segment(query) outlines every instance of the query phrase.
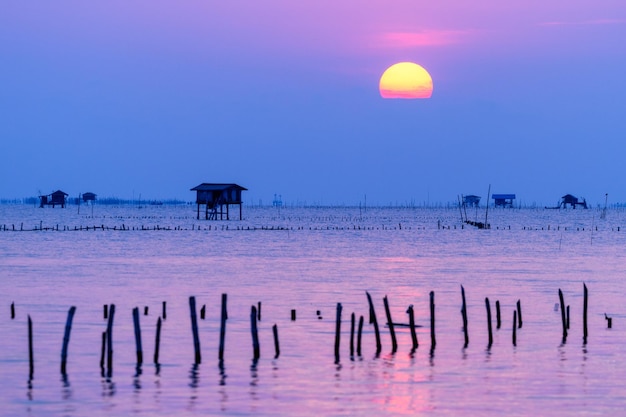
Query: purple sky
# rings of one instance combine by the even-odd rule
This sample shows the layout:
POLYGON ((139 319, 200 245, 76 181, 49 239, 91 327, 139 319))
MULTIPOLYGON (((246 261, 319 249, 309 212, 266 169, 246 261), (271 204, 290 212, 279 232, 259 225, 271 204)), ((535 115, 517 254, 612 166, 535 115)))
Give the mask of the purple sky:
POLYGON ((24 197, 61 189, 73 196, 89 190, 101 196, 194 199, 189 189, 203 182, 234 182, 248 188, 244 201, 270 203, 276 192, 288 203, 359 204, 366 194, 368 204, 417 204, 455 201, 459 193, 486 196, 489 183, 494 193, 515 193, 522 204, 553 205, 567 192, 601 205, 607 192, 610 202, 626 202, 624 171, 626 150, 626 4, 623 0, 581 1, 342 1, 308 0, 232 1, 60 1, 5 1, 0 4, 0 115, 0 197, 24 197), (379 77, 388 66, 401 61, 414 61, 430 71, 435 88, 431 100, 384 100, 378 93, 379 77))

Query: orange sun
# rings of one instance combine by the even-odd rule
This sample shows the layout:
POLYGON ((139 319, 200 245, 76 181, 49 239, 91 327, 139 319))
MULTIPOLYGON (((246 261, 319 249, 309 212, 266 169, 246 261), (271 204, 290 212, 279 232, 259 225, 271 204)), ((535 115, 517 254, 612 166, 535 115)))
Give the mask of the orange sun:
POLYGON ((401 98, 405 99, 424 98, 430 98, 433 90, 433 82, 429 73, 420 65, 410 62, 401 62, 391 66, 385 70, 380 79, 379 86, 380 93, 383 98, 401 98))

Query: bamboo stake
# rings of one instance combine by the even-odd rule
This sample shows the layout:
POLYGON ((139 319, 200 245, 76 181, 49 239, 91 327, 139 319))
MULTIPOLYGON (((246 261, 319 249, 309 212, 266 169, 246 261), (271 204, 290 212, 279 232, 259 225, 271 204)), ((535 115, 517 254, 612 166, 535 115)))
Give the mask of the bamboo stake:
POLYGON ((488 336, 489 340, 488 345, 488 349, 490 349, 493 343, 492 321, 491 316, 491 310, 490 305, 489 298, 485 298, 485 302, 487 315, 488 331, 488 336))
POLYGON ((190 296, 189 298, 190 316, 192 328, 194 346, 195 358, 195 364, 201 364, 201 357, 200 344, 198 332, 197 317, 195 296, 190 296))
POLYGON ((341 320, 342 307, 342 303, 337 303, 336 314, 336 321, 335 344, 335 363, 339 363, 340 357, 339 349, 340 345, 341 320))
POLYGON ((435 295, 434 291, 431 291, 429 295, 430 297, 430 319, 431 317, 430 324, 431 346, 431 353, 433 352, 436 346, 435 327, 435 295))
POLYGON ((139 308, 135 307, 132 312, 133 316, 134 331, 136 346, 137 366, 141 365, 143 361, 142 343, 141 338, 141 334, 139 318, 139 308))
POLYGON ((397 350, 397 343, 394 326, 391 315, 387 296, 386 295, 383 299, 386 315, 390 333, 392 344, 392 353, 395 353, 397 350))
POLYGON ((373 303, 372 299, 369 293, 366 291, 367 296, 369 305, 369 324, 373 324, 375 333, 376 341, 376 357, 380 354, 382 348, 379 330, 378 324, 373 303))
POLYGON ((258 336, 257 323, 257 310, 255 306, 252 306, 251 309, 250 319, 251 323, 251 329, 253 345, 253 353, 255 361, 259 359, 260 355, 260 348, 258 336))
POLYGON ((461 310, 463 322, 464 337, 465 339, 464 348, 467 348, 469 342, 468 329, 467 309, 466 304, 465 293, 464 288, 461 284, 462 304, 462 308, 461 310))
POLYGON ((227 294, 223 292, 221 299, 221 306, 220 329, 220 337, 218 358, 223 361, 224 353, 225 342, 226 322, 227 318, 228 320, 227 307, 227 294))
POLYGON ((70 337, 71 328, 74 315, 77 307, 73 306, 69 309, 65 329, 61 355, 61 374, 64 375, 66 374, 66 366, 67 360, 68 348, 70 337))

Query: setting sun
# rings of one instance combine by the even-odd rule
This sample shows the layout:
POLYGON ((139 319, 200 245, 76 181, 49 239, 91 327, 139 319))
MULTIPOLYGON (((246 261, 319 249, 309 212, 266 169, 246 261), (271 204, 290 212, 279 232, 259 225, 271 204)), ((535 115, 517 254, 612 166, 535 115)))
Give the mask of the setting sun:
POLYGON ((380 79, 379 87, 380 93, 383 98, 402 98, 406 99, 423 98, 430 98, 433 90, 433 83, 430 74, 420 65, 410 62, 402 62, 393 65, 386 69, 380 79))

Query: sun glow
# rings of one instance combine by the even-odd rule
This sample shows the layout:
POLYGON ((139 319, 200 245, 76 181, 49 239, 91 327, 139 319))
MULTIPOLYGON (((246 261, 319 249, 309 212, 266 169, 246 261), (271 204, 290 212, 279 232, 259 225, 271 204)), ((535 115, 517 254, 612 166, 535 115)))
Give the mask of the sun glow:
POLYGON ((379 86, 380 93, 383 98, 402 98, 406 99, 423 98, 430 98, 433 90, 433 82, 429 73, 420 65, 410 62, 401 62, 391 66, 385 70, 380 79, 379 86))

